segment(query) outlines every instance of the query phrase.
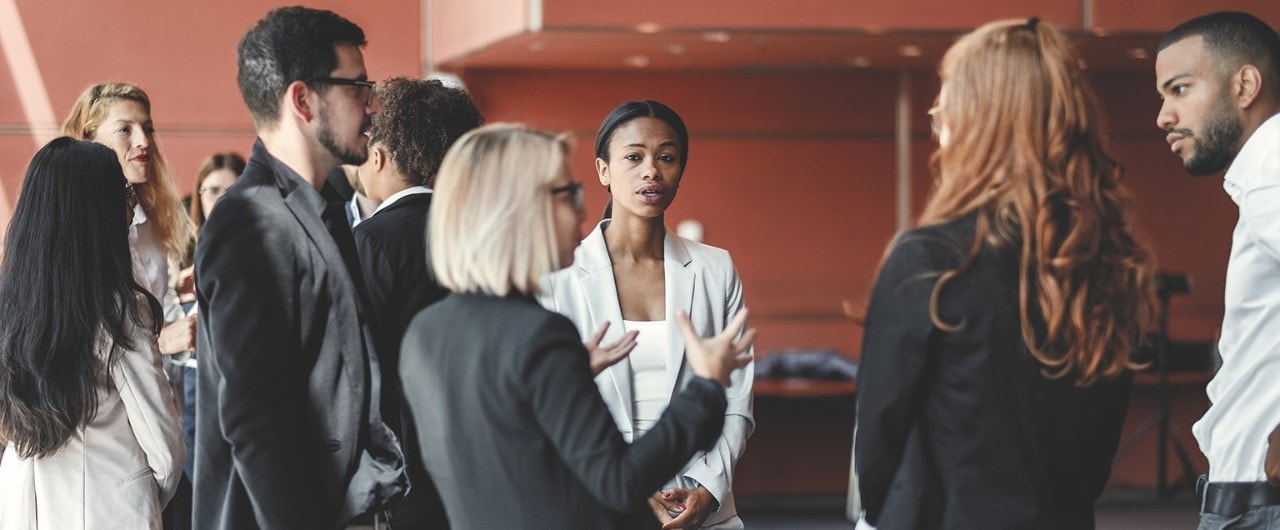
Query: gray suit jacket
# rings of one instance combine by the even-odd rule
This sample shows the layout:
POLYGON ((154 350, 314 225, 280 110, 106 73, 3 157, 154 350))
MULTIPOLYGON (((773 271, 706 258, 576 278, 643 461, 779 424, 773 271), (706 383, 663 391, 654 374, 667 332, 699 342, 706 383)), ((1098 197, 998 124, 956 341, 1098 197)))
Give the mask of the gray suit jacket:
POLYGON ((205 224, 196 254, 197 296, 199 304, 198 347, 200 358, 193 521, 196 529, 335 529, 368 508, 369 485, 362 470, 381 455, 390 433, 371 413, 370 349, 360 321, 358 291, 339 248, 322 219, 326 201, 288 168, 273 158, 258 142, 244 174, 219 202, 217 213, 205 224))
MULTIPOLYGON (((693 376, 685 361, 685 344, 674 318, 678 310, 686 310, 699 336, 710 337, 724 329, 729 320, 745 307, 741 285, 728 251, 683 239, 668 231, 664 243, 666 310, 668 329, 668 384, 674 396, 693 376)), ((612 267, 602 232, 611 221, 603 220, 583 241, 576 251, 574 264, 551 275, 546 282, 541 299, 544 306, 569 317, 586 339, 606 321, 612 323, 602 343, 614 342, 625 333, 612 267)), ((697 454, 684 468, 676 480, 683 487, 693 487, 688 478, 707 488, 721 505, 720 510, 708 517, 703 526, 740 527, 732 492, 733 470, 754 427, 752 412, 752 388, 754 369, 753 364, 734 372, 731 387, 727 389, 728 406, 722 435, 710 451, 697 454)), ((633 396, 631 364, 624 360, 601 373, 595 380, 618 428, 631 440, 633 396)))

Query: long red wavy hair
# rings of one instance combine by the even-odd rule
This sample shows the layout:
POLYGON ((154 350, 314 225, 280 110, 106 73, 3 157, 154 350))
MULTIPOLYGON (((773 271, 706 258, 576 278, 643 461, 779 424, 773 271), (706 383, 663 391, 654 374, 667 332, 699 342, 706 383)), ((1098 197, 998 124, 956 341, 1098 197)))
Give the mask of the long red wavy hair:
POLYGON ((1028 348, 1050 379, 1071 376, 1080 387, 1117 376, 1136 365, 1131 359, 1155 319, 1154 270, 1149 250, 1135 237, 1127 196, 1121 185, 1122 168, 1106 153, 1097 101, 1084 78, 1079 57, 1065 36, 1052 26, 1034 21, 1010 20, 990 23, 963 37, 946 53, 939 70, 943 85, 938 118, 946 124, 948 139, 931 160, 939 181, 921 216, 920 224, 940 223, 977 212, 977 236, 962 267, 943 272, 934 290, 930 306, 931 318, 942 329, 955 329, 939 318, 938 301, 943 286, 970 264, 985 244, 1019 251, 1019 299, 1022 335, 1028 348))

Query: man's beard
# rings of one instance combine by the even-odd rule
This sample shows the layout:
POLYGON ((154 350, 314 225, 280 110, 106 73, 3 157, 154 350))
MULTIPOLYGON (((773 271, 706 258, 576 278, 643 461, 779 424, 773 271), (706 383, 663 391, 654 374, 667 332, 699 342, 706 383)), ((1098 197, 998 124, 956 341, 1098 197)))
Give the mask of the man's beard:
POLYGON ((1243 133, 1243 125, 1233 109, 1229 98, 1224 96, 1208 115, 1208 120, 1203 129, 1203 134, 1193 136, 1196 140, 1196 149, 1190 158, 1184 162, 1184 167, 1192 176, 1203 176, 1213 174, 1223 170, 1232 162, 1237 153, 1237 147, 1243 133))
POLYGON ((317 141, 332 155, 344 164, 351 165, 358 165, 365 162, 368 154, 367 150, 361 150, 358 146, 347 148, 340 146, 336 140, 327 108, 322 108, 319 113, 319 126, 317 132, 317 141))

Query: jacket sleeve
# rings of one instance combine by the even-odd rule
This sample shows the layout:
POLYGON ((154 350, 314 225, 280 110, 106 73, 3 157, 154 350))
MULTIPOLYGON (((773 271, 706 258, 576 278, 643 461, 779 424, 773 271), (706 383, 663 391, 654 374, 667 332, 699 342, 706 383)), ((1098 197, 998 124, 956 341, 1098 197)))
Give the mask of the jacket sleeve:
POLYGON ((924 242, 908 233, 892 243, 890 253, 879 270, 867 315, 858 380, 855 456, 859 484, 867 521, 876 524, 902 460, 910 431, 920 413, 921 382, 926 370, 929 341, 934 328, 929 316, 929 300, 941 269, 933 264, 924 242))
POLYGON ((176 492, 184 467, 187 449, 184 444, 177 405, 161 365, 161 359, 151 333, 133 325, 134 349, 125 349, 110 370, 110 375, 124 405, 130 427, 144 453, 157 485, 162 506, 167 504, 176 492))
POLYGON ((212 403, 216 408, 201 408, 200 414, 216 414, 222 437, 230 444, 232 464, 241 478, 259 526, 276 529, 324 527, 317 509, 312 504, 321 485, 306 456, 319 440, 308 440, 297 405, 299 392, 304 392, 297 362, 306 362, 297 337, 301 334, 300 291, 307 280, 296 277, 292 248, 296 246, 275 216, 245 196, 233 203, 224 198, 219 204, 219 214, 204 227, 197 254, 197 276, 201 331, 210 348, 200 352, 202 363, 213 363, 222 375, 213 397, 200 396, 201 403, 212 403))
POLYGON ((647 434, 628 446, 618 431, 592 377, 586 352, 574 327, 565 317, 556 315, 538 336, 545 337, 524 362, 518 377, 525 382, 525 395, 537 421, 579 481, 604 505, 617 512, 628 512, 678 471, 696 451, 710 447, 722 429, 726 400, 722 386, 706 379, 694 378, 647 434))
MULTIPOLYGON (((738 460, 744 452, 746 441, 754 431, 753 402, 754 360, 744 368, 734 371, 731 377, 732 386, 726 390, 728 405, 722 434, 711 449, 684 471, 684 476, 692 479, 707 489, 715 498, 718 503, 723 503, 732 489, 734 469, 738 460)), ((733 265, 729 261, 727 279, 724 320, 714 332, 718 332, 741 311, 745 308, 742 285, 733 265)), ((754 354, 754 345, 749 352, 754 354)))

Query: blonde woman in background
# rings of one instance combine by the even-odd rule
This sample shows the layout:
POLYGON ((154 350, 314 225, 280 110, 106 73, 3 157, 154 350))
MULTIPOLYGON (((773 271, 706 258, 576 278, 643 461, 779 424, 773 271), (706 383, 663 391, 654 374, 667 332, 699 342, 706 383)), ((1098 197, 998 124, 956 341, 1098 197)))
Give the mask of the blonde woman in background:
POLYGON ((78 97, 62 126, 62 134, 77 139, 94 141, 115 150, 127 181, 134 186, 138 199, 129 236, 135 270, 140 282, 162 305, 166 324, 159 334, 159 351, 166 356, 194 349, 194 317, 183 315, 170 281, 170 261, 179 261, 186 255, 193 240, 192 223, 184 211, 173 178, 155 139, 149 97, 142 89, 132 84, 113 82, 92 85, 78 97))

